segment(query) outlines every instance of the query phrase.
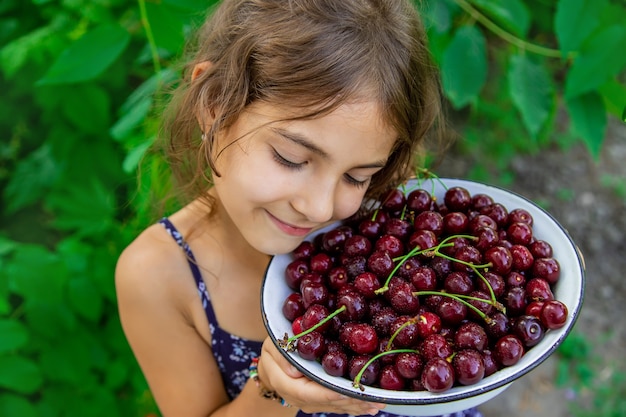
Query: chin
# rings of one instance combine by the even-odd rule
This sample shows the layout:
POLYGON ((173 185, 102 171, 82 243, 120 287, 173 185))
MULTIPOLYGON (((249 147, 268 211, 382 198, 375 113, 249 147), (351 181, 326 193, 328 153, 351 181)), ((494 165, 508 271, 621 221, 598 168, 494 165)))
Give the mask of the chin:
POLYGON ((305 238, 301 238, 285 240, 275 240, 271 241, 267 240, 258 244, 254 245, 255 249, 262 253, 269 255, 279 255, 291 253, 305 238))

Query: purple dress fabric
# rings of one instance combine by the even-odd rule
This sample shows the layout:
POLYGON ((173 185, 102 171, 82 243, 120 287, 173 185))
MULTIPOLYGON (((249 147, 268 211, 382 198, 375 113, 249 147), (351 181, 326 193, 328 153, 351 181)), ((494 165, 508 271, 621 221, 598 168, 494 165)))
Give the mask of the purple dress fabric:
MULTIPOLYGON (((260 355, 262 345, 262 341, 248 340, 229 333, 220 328, 213 310, 209 295, 192 252, 182 236, 168 218, 164 218, 159 221, 185 253, 193 276, 196 283, 199 295, 208 320, 212 341, 212 351, 219 368, 222 379, 228 395, 232 400, 240 393, 249 376, 248 368, 252 359, 260 355)), ((464 411, 446 415, 440 417, 483 417, 477 409, 470 409, 464 411)), ((346 414, 320 413, 309 414, 299 411, 296 417, 350 417, 346 414)), ((381 417, 397 417, 397 415, 381 412, 376 416, 381 417)))

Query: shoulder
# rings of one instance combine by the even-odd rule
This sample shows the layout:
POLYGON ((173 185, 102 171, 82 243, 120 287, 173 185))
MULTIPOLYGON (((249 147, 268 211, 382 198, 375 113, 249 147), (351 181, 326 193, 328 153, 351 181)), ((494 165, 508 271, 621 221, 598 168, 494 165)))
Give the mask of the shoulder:
POLYGON ((174 279, 189 270, 184 254, 176 242, 161 224, 155 224, 150 226, 141 233, 123 250, 118 259, 115 271, 115 282, 118 300, 122 302, 130 298, 133 302, 142 301, 146 302, 171 300, 181 289, 180 283, 185 280, 174 279))
POLYGON ((153 224, 138 235, 122 252, 119 257, 116 268, 116 276, 120 275, 125 276, 127 272, 152 271, 158 271, 174 262, 177 244, 162 225, 158 224, 153 224))

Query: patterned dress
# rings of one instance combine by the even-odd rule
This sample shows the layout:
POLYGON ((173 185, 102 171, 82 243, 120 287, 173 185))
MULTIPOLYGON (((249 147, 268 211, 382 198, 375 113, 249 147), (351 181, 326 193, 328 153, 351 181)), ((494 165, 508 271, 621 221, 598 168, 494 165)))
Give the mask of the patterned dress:
MULTIPOLYGON (((222 379, 228 395, 232 400, 240 393, 249 376, 248 368, 252 359, 260 355, 262 345, 261 341, 248 340, 229 333, 220 328, 213 310, 209 295, 193 254, 190 248, 182 236, 166 217, 159 221, 186 254, 192 274, 196 283, 199 295, 208 320, 212 341, 212 351, 219 368, 222 379)), ((440 417, 483 417, 477 409, 470 409, 464 411, 446 415, 440 417)), ((321 413, 309 414, 299 411, 296 417, 352 417, 345 414, 321 413)), ((380 417, 401 417, 394 414, 390 414, 383 411, 376 415, 380 417)))

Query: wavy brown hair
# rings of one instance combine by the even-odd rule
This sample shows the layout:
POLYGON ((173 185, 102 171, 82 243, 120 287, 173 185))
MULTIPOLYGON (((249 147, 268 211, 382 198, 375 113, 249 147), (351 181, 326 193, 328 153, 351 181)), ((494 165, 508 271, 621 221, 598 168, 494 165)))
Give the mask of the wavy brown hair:
POLYGON ((298 111, 298 119, 318 117, 331 111, 344 103, 365 98, 379 103, 384 121, 397 132, 397 140, 386 166, 373 177, 366 196, 375 198, 391 186, 396 186, 415 172, 417 158, 424 156, 423 146, 428 136, 440 137, 443 123, 439 76, 430 56, 425 29, 411 0, 223 0, 197 32, 188 52, 191 56, 184 71, 184 79, 173 95, 164 119, 162 134, 167 143, 166 152, 175 177, 175 186, 189 200, 205 194, 214 174, 211 147, 215 133, 232 125, 248 105, 259 100, 269 103, 286 104, 298 111), (211 111, 216 117, 202 142, 197 116, 211 111), (191 73, 195 65, 209 60, 213 64, 192 82, 191 73))

